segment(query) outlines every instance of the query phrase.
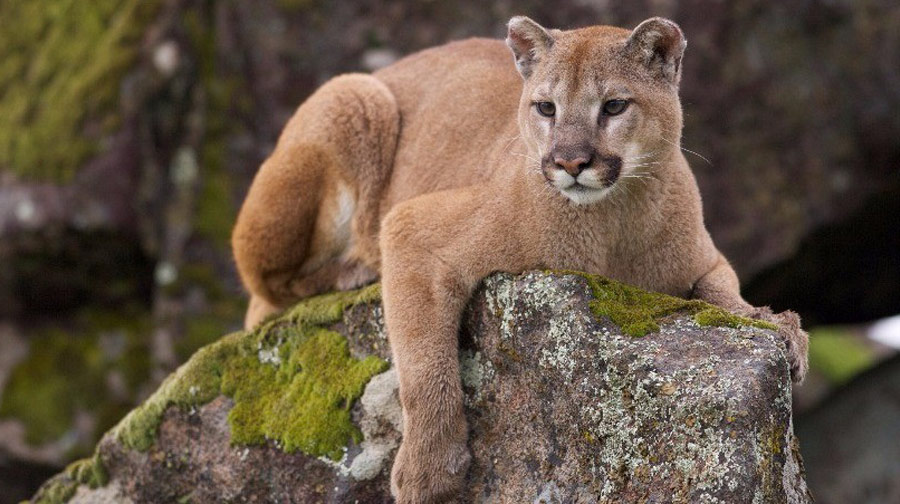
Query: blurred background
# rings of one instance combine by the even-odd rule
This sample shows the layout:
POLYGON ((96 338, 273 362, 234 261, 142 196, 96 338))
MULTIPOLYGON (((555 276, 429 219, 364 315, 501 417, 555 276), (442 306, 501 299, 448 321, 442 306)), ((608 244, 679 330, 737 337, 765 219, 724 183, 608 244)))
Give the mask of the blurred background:
POLYGON ((900 362, 894 355, 900 343, 900 304, 900 6, 895 0, 698 1, 634 0, 481 1, 477 0, 140 0, 0 0, 0 502, 18 502, 67 462, 90 453, 97 438, 197 348, 240 326, 245 304, 229 251, 229 230, 250 181, 295 107, 318 86, 337 73, 374 70, 418 49, 469 36, 503 37, 510 16, 525 13, 547 26, 565 28, 604 23, 629 27, 654 14, 680 22, 688 40, 682 87, 685 124, 683 143, 703 193, 708 228, 740 274, 749 301, 799 311, 811 333, 812 376, 795 392, 795 420, 811 486, 819 502, 897 502, 900 497, 900 362))

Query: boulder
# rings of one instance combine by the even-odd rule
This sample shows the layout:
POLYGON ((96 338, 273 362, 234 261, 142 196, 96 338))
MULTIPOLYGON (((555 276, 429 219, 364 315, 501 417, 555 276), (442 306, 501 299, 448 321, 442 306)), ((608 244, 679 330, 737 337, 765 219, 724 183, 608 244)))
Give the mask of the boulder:
MULTIPOLYGON (((789 374, 782 343, 767 325, 737 317, 702 303, 648 293, 606 279, 574 273, 534 272, 516 276, 501 273, 487 278, 471 302, 462 324, 460 360, 473 458, 464 502, 610 502, 811 503, 791 419, 789 374)), ((388 472, 403 429, 395 373, 390 366, 377 285, 358 291, 311 298, 252 332, 231 334, 203 348, 164 382, 160 389, 104 436, 93 457, 75 463, 43 485, 31 502, 196 502, 391 502, 388 472)))

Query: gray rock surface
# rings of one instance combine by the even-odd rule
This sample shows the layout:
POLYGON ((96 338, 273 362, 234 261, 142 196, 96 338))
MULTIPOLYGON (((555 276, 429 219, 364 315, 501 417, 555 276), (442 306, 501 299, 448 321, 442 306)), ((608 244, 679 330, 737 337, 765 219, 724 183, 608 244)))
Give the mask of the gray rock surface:
MULTIPOLYGON (((660 329, 637 339, 591 309, 597 293, 583 276, 530 272, 520 276, 499 274, 487 279, 466 313, 461 339, 461 365, 474 458, 464 502, 629 503, 811 503, 792 426, 789 375, 781 344, 769 329, 702 327, 683 311, 657 319, 660 329)), ((104 476, 76 489, 73 482, 91 480, 71 470, 46 483, 33 502, 38 502, 66 484, 77 503, 103 498, 110 502, 299 502, 366 503, 391 502, 387 476, 402 426, 394 372, 390 369, 371 379, 351 413, 363 436, 347 445, 340 460, 285 453, 274 440, 255 446, 234 445, 229 415, 237 400, 219 395, 206 404, 166 408, 153 444, 144 452, 125 447, 117 433, 128 429, 129 418, 103 438, 96 459, 104 476)), ((326 325, 346 336, 354 357, 372 354, 388 357, 378 302, 355 303, 326 325)), ((189 366, 164 385, 160 395, 191 375, 189 366)), ((268 367, 273 354, 259 349, 268 367)), ((235 334, 220 346, 248 336, 235 334)))

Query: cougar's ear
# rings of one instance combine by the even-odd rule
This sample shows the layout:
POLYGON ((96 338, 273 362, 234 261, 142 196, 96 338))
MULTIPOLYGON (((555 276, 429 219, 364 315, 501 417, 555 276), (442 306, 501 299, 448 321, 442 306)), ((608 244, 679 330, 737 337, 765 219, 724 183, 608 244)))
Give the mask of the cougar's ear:
POLYGON ((646 66, 654 73, 672 84, 677 85, 680 79, 682 58, 687 43, 679 26, 672 21, 657 16, 644 21, 633 30, 626 43, 626 49, 637 61, 646 66))
POLYGON ((544 57, 554 44, 554 38, 547 30, 526 16, 515 16, 508 22, 508 35, 506 42, 514 54, 516 66, 523 78, 527 79, 532 73, 536 64, 544 57))

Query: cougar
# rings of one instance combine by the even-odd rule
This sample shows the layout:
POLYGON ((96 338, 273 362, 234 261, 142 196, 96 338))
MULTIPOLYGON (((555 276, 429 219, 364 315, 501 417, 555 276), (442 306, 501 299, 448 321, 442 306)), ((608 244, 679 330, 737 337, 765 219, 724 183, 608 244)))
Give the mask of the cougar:
POLYGON ((680 147, 682 113, 678 91, 686 39, 673 21, 652 17, 631 30, 600 25, 568 31, 546 29, 524 16, 509 21, 507 42, 475 38, 418 52, 370 75, 347 74, 328 81, 299 107, 253 182, 234 229, 233 246, 238 270, 251 295, 246 327, 302 298, 333 289, 349 289, 381 278, 385 318, 404 414, 403 440, 392 469, 392 490, 399 503, 451 502, 458 497, 470 461, 457 354, 457 333, 464 305, 481 279, 494 271, 519 272, 535 268, 572 269, 603 275, 649 290, 704 300, 740 314, 778 324, 795 381, 806 374, 807 337, 796 314, 754 307, 742 300, 736 273, 715 246, 704 225, 699 189, 680 147))

